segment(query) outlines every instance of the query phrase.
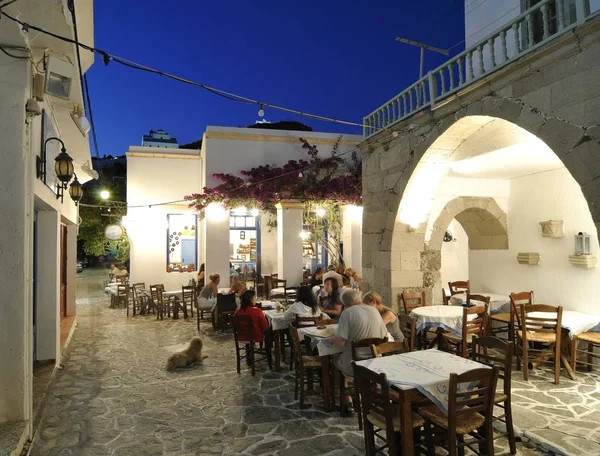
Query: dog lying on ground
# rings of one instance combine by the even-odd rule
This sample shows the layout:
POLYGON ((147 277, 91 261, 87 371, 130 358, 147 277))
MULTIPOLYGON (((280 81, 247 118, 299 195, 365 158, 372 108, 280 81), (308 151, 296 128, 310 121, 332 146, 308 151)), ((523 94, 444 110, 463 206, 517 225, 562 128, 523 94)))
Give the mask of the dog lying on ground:
POLYGON ((194 337, 190 342, 188 349, 172 354, 167 361, 166 370, 171 371, 181 367, 185 367, 196 362, 201 361, 208 357, 202 355, 203 341, 198 337, 194 337))

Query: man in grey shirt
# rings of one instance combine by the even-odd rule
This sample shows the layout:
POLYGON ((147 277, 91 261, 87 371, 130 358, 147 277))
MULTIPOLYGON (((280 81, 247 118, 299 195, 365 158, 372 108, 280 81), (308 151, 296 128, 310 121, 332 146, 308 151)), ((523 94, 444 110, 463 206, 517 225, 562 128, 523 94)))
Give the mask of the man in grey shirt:
MULTIPOLYGON (((340 316, 336 337, 333 339, 333 343, 339 346, 343 346, 343 352, 334 358, 334 365, 347 376, 353 376, 352 363, 352 342, 369 338, 382 338, 386 337, 388 331, 379 312, 373 307, 362 303, 360 293, 356 290, 348 289, 342 294, 341 299, 345 309, 340 316)), ((357 349, 357 356, 370 357, 370 348, 357 349)))

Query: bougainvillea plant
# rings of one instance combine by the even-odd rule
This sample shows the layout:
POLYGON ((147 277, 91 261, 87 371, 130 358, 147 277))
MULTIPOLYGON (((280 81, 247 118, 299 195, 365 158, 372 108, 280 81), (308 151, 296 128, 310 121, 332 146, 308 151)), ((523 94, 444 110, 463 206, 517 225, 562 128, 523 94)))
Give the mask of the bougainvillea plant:
POLYGON ((344 156, 338 153, 339 139, 334 145, 330 156, 324 158, 319 156, 318 148, 300 137, 303 149, 307 152, 307 159, 291 160, 282 166, 263 165, 247 170, 240 170, 239 175, 220 173, 212 176, 223 183, 213 188, 205 187, 202 193, 189 195, 184 198, 191 202, 190 207, 194 207, 202 218, 205 208, 212 203, 221 203, 226 210, 242 206, 251 209, 256 208, 264 212, 274 213, 276 202, 283 200, 320 201, 331 201, 340 204, 350 204, 361 205, 362 192, 361 173, 362 166, 355 151, 344 156))

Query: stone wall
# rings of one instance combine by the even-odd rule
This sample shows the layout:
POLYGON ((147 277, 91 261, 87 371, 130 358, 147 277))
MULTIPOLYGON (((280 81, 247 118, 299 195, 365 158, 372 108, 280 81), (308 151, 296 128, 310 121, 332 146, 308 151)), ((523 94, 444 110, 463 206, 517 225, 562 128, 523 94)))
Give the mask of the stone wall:
POLYGON ((600 78, 594 75, 600 74, 600 17, 595 17, 545 46, 438 104, 434 108, 422 111, 365 141, 361 146, 363 158, 363 272, 366 289, 378 289, 389 304, 397 305, 398 294, 404 290, 425 289, 432 303, 435 282, 439 282, 439 252, 429 252, 425 244, 425 228, 414 229, 397 221, 398 209, 408 182, 420 160, 434 149, 439 153, 450 154, 476 130, 474 124, 465 121, 479 115, 503 119, 519 126, 541 139, 554 151, 581 186, 596 226, 600 230, 600 78))

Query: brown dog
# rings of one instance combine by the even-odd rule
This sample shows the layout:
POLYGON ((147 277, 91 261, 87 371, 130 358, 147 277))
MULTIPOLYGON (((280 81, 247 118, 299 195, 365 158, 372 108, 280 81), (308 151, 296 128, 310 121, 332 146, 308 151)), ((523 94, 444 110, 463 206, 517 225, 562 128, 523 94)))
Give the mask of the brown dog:
POLYGON ((198 337, 194 337, 190 342, 188 348, 182 351, 175 353, 169 357, 166 367, 166 371, 172 371, 181 367, 185 367, 198 361, 201 361, 208 357, 202 355, 203 341, 198 337))

